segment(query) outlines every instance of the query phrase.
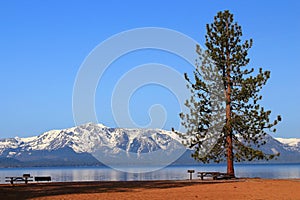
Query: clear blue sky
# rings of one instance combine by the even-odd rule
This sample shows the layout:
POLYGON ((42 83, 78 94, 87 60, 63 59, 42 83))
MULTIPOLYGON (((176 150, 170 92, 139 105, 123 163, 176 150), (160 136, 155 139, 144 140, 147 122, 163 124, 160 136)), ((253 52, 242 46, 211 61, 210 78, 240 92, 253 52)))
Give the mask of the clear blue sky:
MULTIPOLYGON (((100 43, 113 35, 130 29, 144 27, 160 27, 172 29, 184 33, 197 41, 200 45, 204 45, 205 25, 211 22, 218 11, 228 9, 235 15, 235 19, 242 26, 245 39, 253 38, 254 45, 250 52, 251 61, 250 66, 263 68, 271 71, 271 78, 263 92, 264 96, 263 104, 267 108, 272 109, 273 113, 282 115, 283 121, 278 127, 277 137, 300 137, 300 107, 299 103, 300 95, 300 67, 299 63, 300 43, 300 4, 298 0, 258 1, 197 1, 163 1, 159 0, 145 1, 38 1, 12 1, 0 1, 0 94, 0 138, 33 136, 52 129, 59 129, 74 126, 72 111, 72 97, 73 87, 77 72, 86 56, 100 43)), ((178 120, 176 102, 171 94, 159 86, 145 87, 133 94, 134 102, 130 104, 132 108, 132 118, 142 125, 148 123, 147 109, 153 104, 159 103, 166 104, 166 109, 170 117, 167 121, 165 128, 170 129, 178 120)), ((128 56, 125 60, 120 59, 115 65, 133 66, 149 62, 168 63, 167 58, 172 58, 171 64, 184 65, 183 61, 171 55, 163 55, 156 51, 149 50, 128 56)), ((96 105, 98 121, 108 126, 115 126, 109 107, 110 92, 102 92, 100 87, 96 96, 96 105)), ((109 80, 122 75, 122 71, 116 66, 106 73, 106 91, 113 88, 109 80)))

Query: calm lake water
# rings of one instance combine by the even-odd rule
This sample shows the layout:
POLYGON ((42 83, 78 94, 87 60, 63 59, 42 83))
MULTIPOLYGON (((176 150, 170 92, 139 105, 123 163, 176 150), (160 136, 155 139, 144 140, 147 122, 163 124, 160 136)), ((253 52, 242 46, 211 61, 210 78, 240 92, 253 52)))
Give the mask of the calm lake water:
MULTIPOLYGON (((160 170, 146 173, 128 173, 119 171, 106 167, 62 167, 40 168, 4 168, 0 169, 0 183, 5 183, 5 177, 10 176, 22 176, 22 174, 27 173, 31 174, 31 176, 51 176, 53 182, 82 181, 120 181, 143 180, 184 180, 189 178, 187 171, 189 169, 193 169, 196 171, 215 171, 226 172, 226 165, 194 165, 192 166, 170 166, 160 170)), ((256 177, 274 179, 300 178, 300 164, 236 164, 235 167, 236 177, 256 177)), ((192 178, 197 178, 195 173, 192 178)), ((138 172, 139 168, 133 169, 138 172)))

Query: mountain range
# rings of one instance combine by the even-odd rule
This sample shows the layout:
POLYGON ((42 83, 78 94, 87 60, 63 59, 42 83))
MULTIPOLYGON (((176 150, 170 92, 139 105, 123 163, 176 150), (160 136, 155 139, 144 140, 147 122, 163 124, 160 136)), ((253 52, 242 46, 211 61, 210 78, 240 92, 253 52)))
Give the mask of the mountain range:
MULTIPOLYGON (((92 166, 107 165, 116 168, 119 166, 126 166, 149 165, 162 167, 172 164, 194 164, 198 163, 191 158, 191 151, 182 145, 180 137, 173 132, 159 129, 137 129, 115 128, 107 127, 101 124, 88 123, 83 125, 61 130, 52 130, 37 136, 25 138, 21 138, 17 137, 13 138, 0 139, 0 167, 21 167, 44 166, 92 166)), ((300 139, 294 138, 289 139, 279 138, 274 138, 269 135, 266 136, 267 144, 260 148, 267 153, 275 153, 280 152, 280 157, 276 160, 270 162, 291 163, 300 163, 300 139)))

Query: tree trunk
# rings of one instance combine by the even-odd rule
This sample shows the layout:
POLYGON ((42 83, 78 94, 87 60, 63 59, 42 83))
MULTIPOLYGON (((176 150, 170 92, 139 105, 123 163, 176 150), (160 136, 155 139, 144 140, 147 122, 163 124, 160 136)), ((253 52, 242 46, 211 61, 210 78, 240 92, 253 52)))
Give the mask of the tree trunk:
POLYGON ((231 88, 232 87, 228 86, 226 96, 226 134, 227 152, 227 174, 228 174, 234 177, 234 171, 233 156, 233 152, 232 135, 231 118, 231 107, 230 103, 231 99, 230 98, 231 92, 231 88))
MULTIPOLYGON (((228 82, 226 96, 226 130, 225 128, 226 134, 227 152, 227 174, 229 174, 232 176, 234 176, 233 156, 233 151, 232 136, 231 117, 231 101, 230 96, 231 98, 231 89, 230 82, 228 82)), ((227 76, 227 82, 229 78, 230 79, 231 78, 227 76)))
MULTIPOLYGON (((226 84, 227 82, 226 89, 226 127, 225 131, 226 135, 227 153, 227 174, 228 174, 234 177, 234 166, 233 159, 234 157, 233 152, 232 135, 231 116, 231 88, 232 84, 231 79, 231 70, 230 57, 229 42, 226 46, 226 84)), ((226 27, 227 35, 229 35, 228 32, 228 22, 227 20, 226 27)))

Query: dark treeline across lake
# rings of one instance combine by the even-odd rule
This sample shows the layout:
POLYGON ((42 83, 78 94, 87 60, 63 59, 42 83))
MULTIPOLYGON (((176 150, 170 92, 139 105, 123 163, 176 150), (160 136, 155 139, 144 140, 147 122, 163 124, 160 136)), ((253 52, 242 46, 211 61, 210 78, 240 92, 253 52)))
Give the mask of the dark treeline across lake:
MULTIPOLYGON (((146 173, 131 173, 118 171, 107 167, 62 167, 40 168, 0 168, 0 183, 5 183, 5 177, 10 176, 22 176, 22 174, 28 173, 34 176, 51 176, 53 182, 85 181, 121 181, 144 180, 184 180, 189 178, 187 171, 189 169, 193 169, 196 171, 215 171, 226 172, 226 165, 195 165, 191 166, 170 166, 160 170, 146 173)), ((236 177, 256 177, 272 179, 281 179, 300 178, 300 164, 235 164, 236 177)), ((134 168, 134 171, 138 172, 140 168, 134 168)), ((197 178, 195 173, 192 178, 197 178)), ((132 171, 132 167, 127 171, 132 171)))

